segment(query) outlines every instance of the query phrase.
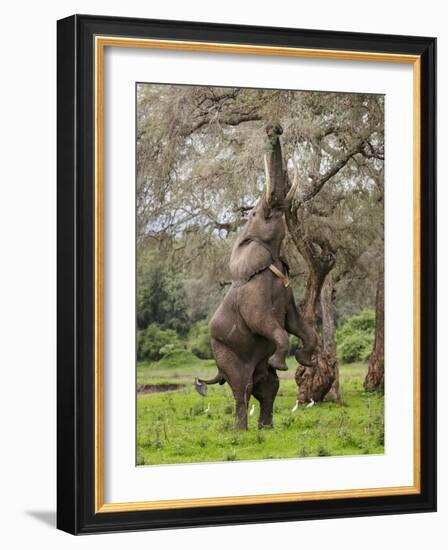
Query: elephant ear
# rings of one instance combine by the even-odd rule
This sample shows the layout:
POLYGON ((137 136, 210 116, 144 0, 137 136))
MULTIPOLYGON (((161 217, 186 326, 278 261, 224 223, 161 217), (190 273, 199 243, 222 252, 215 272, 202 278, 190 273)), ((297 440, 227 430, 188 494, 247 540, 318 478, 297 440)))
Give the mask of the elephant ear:
POLYGON ((257 242, 252 240, 246 240, 236 244, 232 252, 229 266, 233 282, 239 285, 246 283, 251 277, 267 268, 272 262, 272 256, 269 250, 257 242))

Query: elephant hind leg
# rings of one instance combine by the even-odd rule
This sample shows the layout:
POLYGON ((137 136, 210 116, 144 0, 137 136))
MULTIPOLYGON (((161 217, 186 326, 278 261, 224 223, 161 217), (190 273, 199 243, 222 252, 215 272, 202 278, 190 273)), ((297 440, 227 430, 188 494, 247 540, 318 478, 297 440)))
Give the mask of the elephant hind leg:
POLYGON ((216 361, 221 372, 223 373, 226 380, 230 386, 233 393, 236 405, 236 411, 235 428, 241 430, 247 430, 248 424, 248 406, 253 384, 252 380, 254 368, 244 363, 233 350, 221 342, 212 338, 212 347, 216 361))
POLYGON ((260 412, 258 426, 260 428, 269 428, 273 427, 273 406, 279 387, 279 380, 275 371, 271 369, 267 368, 265 372, 259 378, 255 377, 252 393, 259 402, 260 404, 260 412))

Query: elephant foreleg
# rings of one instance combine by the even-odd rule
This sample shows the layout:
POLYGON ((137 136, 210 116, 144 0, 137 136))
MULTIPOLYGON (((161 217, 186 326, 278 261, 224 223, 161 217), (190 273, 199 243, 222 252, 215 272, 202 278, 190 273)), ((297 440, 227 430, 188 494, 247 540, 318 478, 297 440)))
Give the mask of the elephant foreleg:
POLYGON ((289 350, 289 344, 288 335, 285 329, 283 329, 277 320, 272 314, 269 308, 255 310, 250 305, 240 304, 240 312, 246 324, 252 332, 261 336, 272 342, 275 347, 275 351, 268 360, 268 364, 273 368, 279 370, 287 370, 286 357, 289 350))
POLYGON ((302 339, 303 347, 297 351, 295 355, 298 362, 305 366, 315 366, 312 360, 312 356, 318 344, 318 338, 314 329, 302 317, 295 303, 294 298, 291 291, 291 297, 288 304, 286 319, 286 324, 285 324, 287 332, 296 336, 302 339))

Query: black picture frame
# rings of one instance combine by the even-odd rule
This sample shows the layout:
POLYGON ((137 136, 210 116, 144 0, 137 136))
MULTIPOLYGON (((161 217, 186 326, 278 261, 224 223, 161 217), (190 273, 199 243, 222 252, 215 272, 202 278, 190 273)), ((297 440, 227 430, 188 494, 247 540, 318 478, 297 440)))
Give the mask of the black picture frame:
POLYGON ((436 42, 434 38, 264 27, 78 15, 57 21, 57 81, 58 103, 57 110, 58 252, 58 318, 57 429, 58 445, 57 468, 57 527, 72 534, 300 520, 436 511, 436 122, 436 42), (95 265, 94 226, 95 221, 94 170, 95 129, 94 124, 94 39, 96 35, 254 45, 418 55, 421 60, 421 301, 421 435, 421 489, 419 494, 219 506, 95 513, 95 454, 94 327, 95 304, 94 289, 95 265))

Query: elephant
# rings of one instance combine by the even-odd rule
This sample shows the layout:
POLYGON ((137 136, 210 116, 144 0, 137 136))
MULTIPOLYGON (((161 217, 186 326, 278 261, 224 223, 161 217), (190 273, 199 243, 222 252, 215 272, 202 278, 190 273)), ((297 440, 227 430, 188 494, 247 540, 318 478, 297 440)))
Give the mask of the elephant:
POLYGON ((196 390, 205 396, 207 385, 228 382, 236 403, 235 429, 248 430, 248 404, 251 394, 259 401, 260 409, 258 424, 259 428, 273 427, 273 404, 279 388, 278 371, 288 370, 285 360, 289 349, 288 333, 299 336, 304 346, 296 352, 296 358, 303 366, 313 366, 312 354, 318 343, 316 332, 303 319, 296 305, 288 277, 289 269, 282 247, 285 234, 284 213, 298 186, 298 167, 294 164, 294 180, 291 186, 283 165, 280 139, 281 127, 277 125, 266 128, 270 141, 270 152, 264 156, 266 176, 266 189, 254 208, 250 211, 249 218, 237 237, 232 250, 229 264, 232 281, 232 285, 209 323, 212 350, 219 372, 212 380, 195 379, 196 390))

